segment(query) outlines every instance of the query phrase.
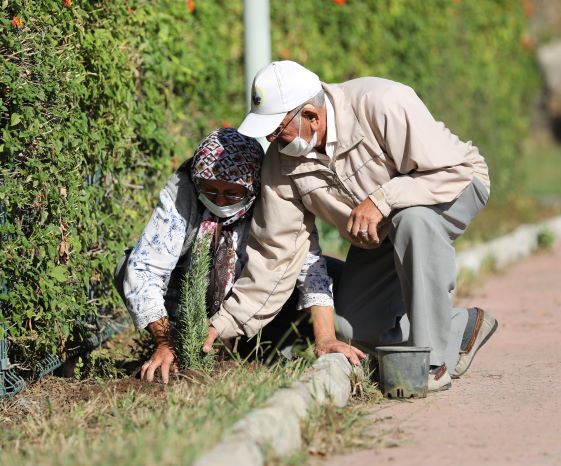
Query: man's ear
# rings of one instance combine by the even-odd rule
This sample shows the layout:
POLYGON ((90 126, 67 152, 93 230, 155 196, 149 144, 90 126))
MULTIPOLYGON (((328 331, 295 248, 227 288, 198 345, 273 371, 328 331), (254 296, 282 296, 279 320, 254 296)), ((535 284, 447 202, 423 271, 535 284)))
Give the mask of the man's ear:
POLYGON ((311 104, 307 104, 303 109, 301 113, 302 116, 310 121, 312 131, 317 131, 319 127, 320 121, 320 115, 318 110, 315 106, 311 104))

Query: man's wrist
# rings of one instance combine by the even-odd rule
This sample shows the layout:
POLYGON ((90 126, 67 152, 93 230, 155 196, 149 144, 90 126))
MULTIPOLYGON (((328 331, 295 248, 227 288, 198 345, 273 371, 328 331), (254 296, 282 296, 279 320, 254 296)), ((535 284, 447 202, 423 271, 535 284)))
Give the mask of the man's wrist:
POLYGON ((311 314, 314 333, 314 337, 316 344, 325 341, 336 339, 334 321, 334 310, 332 307, 322 306, 311 306, 311 314))
POLYGON ((222 307, 209 319, 209 325, 214 327, 218 334, 221 339, 226 339, 241 336, 244 334, 241 328, 237 324, 233 317, 222 307))
POLYGON ((384 191, 382 187, 379 187, 373 192, 369 195, 370 200, 373 202, 380 212, 384 217, 388 217, 391 212, 391 208, 388 202, 384 191))

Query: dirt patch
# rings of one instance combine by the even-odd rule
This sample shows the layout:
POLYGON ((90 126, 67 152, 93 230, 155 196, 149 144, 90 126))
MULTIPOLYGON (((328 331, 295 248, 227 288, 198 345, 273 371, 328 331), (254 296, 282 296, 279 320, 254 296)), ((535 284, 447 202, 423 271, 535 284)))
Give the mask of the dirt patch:
POLYGON ((0 423, 4 429, 13 429, 25 424, 29 418, 36 418, 50 412, 62 412, 80 403, 88 402, 98 397, 110 399, 118 398, 134 390, 138 393, 143 393, 155 399, 166 399, 165 387, 158 384, 148 384, 132 377, 102 383, 91 380, 79 381, 52 376, 46 376, 13 398, 0 403, 0 423))
MULTIPOLYGON (((168 389, 178 383, 187 384, 203 385, 213 378, 220 378, 237 366, 236 362, 223 360, 218 362, 211 376, 199 372, 188 370, 181 371, 172 377, 169 386, 162 384, 157 372, 154 384, 139 380, 140 365, 151 356, 153 346, 150 340, 131 329, 116 337, 82 360, 75 358, 66 362, 64 366, 56 372, 67 376, 48 375, 30 385, 15 397, 0 401, 0 426, 4 429, 17 429, 26 425, 30 419, 42 418, 52 412, 58 414, 72 411, 78 404, 85 404, 97 399, 97 403, 114 403, 132 393, 143 396, 148 402, 165 402, 168 395, 168 389), (92 373, 95 377, 77 381, 76 376, 80 372, 92 373), (108 374, 112 379, 102 378, 108 374)), ((250 371, 255 364, 249 363, 247 367, 250 371)))

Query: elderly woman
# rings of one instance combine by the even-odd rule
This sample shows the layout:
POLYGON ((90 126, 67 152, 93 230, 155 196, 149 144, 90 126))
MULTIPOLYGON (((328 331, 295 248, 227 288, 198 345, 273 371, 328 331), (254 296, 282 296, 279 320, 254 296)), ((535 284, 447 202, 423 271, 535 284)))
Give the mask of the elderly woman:
MULTIPOLYGON (((207 298, 207 311, 209 316, 216 312, 229 293, 247 260, 245 251, 254 204, 260 192, 260 170, 264 153, 258 142, 230 128, 222 128, 214 131, 202 140, 193 157, 182 165, 161 190, 159 202, 138 242, 128 257, 123 258, 116 271, 116 285, 137 328, 147 328, 156 340, 157 346, 153 356, 142 366, 141 378, 152 382, 156 369, 160 371, 163 382, 168 383, 170 368, 176 368, 176 359, 170 337, 170 319, 173 320, 180 298, 179 293, 181 280, 188 266, 192 247, 198 237, 211 233, 213 237, 211 252, 212 259, 207 298)), ((327 274, 326 263, 320 253, 317 232, 297 283, 299 294, 296 309, 304 309, 313 306, 332 306, 332 282, 327 274)), ((257 319, 246 324, 252 336, 260 330, 263 324, 257 319)))

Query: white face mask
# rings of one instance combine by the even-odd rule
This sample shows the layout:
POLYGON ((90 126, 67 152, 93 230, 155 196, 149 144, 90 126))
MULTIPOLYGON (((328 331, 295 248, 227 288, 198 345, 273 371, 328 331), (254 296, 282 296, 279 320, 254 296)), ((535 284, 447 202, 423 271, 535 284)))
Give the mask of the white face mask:
POLYGON ((300 117, 299 132, 298 137, 296 137, 288 144, 281 148, 279 146, 279 152, 289 156, 297 157, 306 155, 312 151, 315 147, 317 143, 317 132, 313 133, 311 141, 307 142, 302 138, 300 136, 301 127, 302 123, 302 117, 300 117))
POLYGON ((233 216, 246 206, 249 202, 249 198, 247 197, 240 201, 232 205, 220 206, 210 201, 204 194, 200 194, 198 198, 209 211, 215 215, 220 218, 227 218, 233 216))

